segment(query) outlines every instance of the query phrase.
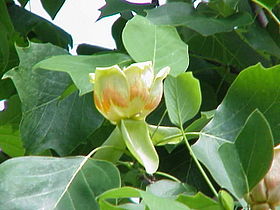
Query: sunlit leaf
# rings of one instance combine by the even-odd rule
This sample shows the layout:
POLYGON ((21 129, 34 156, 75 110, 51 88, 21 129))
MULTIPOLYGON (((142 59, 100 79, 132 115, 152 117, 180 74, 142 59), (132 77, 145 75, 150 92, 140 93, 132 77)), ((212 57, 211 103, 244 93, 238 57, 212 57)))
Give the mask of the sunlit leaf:
POLYGON ((98 209, 98 205, 95 199, 98 195, 111 188, 120 187, 120 176, 117 168, 110 163, 98 160, 93 160, 88 157, 75 157, 65 158, 43 157, 31 157, 14 158, 7 161, 0 165, 0 175, 1 179, 0 188, 1 193, 0 202, 1 208, 6 209, 39 210, 37 209, 98 209))
POLYGON ((89 78, 89 73, 93 73, 97 67, 106 67, 110 66, 124 62, 130 61, 130 57, 124 54, 114 53, 107 53, 109 54, 104 54, 88 56, 82 55, 77 56, 65 55, 54 56, 38 63, 33 68, 41 68, 49 70, 56 71, 67 72, 71 77, 73 81, 79 90, 81 96, 93 90, 93 86, 89 78))
POLYGON ((176 77, 175 78, 171 76, 167 78, 164 84, 164 89, 165 99, 166 105, 171 122, 176 125, 180 126, 188 120, 189 120, 195 116, 199 110, 201 103, 201 94, 200 90, 199 81, 193 77, 191 72, 186 72, 188 73, 183 73, 176 77))
POLYGON ((181 40, 179 35, 174 27, 166 26, 159 26, 155 25, 145 18, 141 16, 136 16, 129 21, 124 29, 123 34, 123 40, 125 47, 129 54, 134 60, 138 62, 147 61, 153 61, 155 68, 156 73, 161 69, 167 66, 171 67, 170 75, 176 76, 183 72, 187 69, 189 63, 188 52, 188 46, 181 40))
POLYGON ((156 151, 154 147, 151 139, 149 135, 149 131, 147 125, 144 121, 136 120, 131 120, 127 119, 129 120, 122 120, 121 123, 120 127, 123 138, 125 143, 129 150, 132 154, 145 168, 147 172, 148 173, 152 174, 157 170, 159 163, 159 159, 156 151))
MULTIPOLYGON (((249 183, 249 187, 246 187, 246 178, 253 180, 252 176, 243 172, 243 176, 234 176, 230 171, 238 172, 236 166, 240 167, 241 162, 234 160, 234 149, 228 149, 227 152, 222 152, 223 157, 220 157, 219 148, 225 144, 233 144, 240 134, 248 117, 255 109, 259 109, 263 113, 269 124, 260 116, 258 122, 253 123, 252 133, 242 138, 248 140, 247 150, 250 151, 254 145, 253 142, 257 140, 259 142, 263 141, 258 148, 262 150, 261 154, 266 155, 267 159, 262 159, 262 164, 266 167, 269 162, 270 151, 268 146, 260 146, 270 144, 272 136, 269 137, 270 127, 274 138, 274 144, 278 144, 280 139, 279 124, 279 119, 280 109, 279 111, 280 97, 279 91, 280 65, 267 69, 259 65, 255 65, 241 72, 230 88, 222 103, 216 111, 213 119, 201 132, 199 140, 193 147, 194 151, 197 156, 205 165, 210 171, 215 180, 223 187, 227 188, 234 194, 240 197, 253 185, 249 183), (233 153, 229 157, 229 152, 233 153)), ((260 161, 252 163, 259 165, 260 161)), ((251 181, 252 184, 257 181, 251 181)), ((249 155, 247 153, 243 155, 249 155)))

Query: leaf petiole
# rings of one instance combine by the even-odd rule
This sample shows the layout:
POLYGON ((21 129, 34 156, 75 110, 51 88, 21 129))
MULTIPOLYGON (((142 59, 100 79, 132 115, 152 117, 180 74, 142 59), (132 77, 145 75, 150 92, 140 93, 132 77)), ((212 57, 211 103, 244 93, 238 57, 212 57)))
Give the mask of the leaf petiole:
POLYGON ((214 193, 215 197, 218 197, 218 194, 213 185, 209 179, 207 175, 202 167, 200 163, 196 157, 187 139, 186 135, 182 126, 182 123, 180 126, 180 129, 182 133, 182 135, 189 151, 191 156, 194 160, 197 166, 204 178, 210 188, 213 193, 214 193))

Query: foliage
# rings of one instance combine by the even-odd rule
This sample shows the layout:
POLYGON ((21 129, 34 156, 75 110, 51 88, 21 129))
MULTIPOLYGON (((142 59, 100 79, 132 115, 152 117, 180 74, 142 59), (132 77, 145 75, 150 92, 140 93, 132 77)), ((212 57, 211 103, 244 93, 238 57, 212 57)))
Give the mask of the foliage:
MULTIPOLYGON (((11 0, 0 0, 0 97, 7 100, 7 108, 0 112, 0 209, 10 210, 15 209, 29 210, 46 209, 139 209, 162 210, 179 209, 228 210, 236 208, 249 208, 244 198, 263 178, 270 168, 273 157, 273 147, 280 143, 280 108, 280 42, 279 1, 257 0, 217 0, 203 1, 198 5, 189 0, 171 1, 159 6, 157 1, 145 4, 132 3, 122 0, 106 0, 99 19, 119 13, 120 17, 113 25, 112 34, 118 48, 111 50, 96 46, 80 45, 77 50, 78 56, 70 55, 68 51, 72 46, 72 36, 48 21, 24 9, 28 0, 20 0, 21 7, 11 0), (94 73, 96 68, 118 65, 122 68, 134 63, 152 61, 155 74, 165 67, 170 66, 170 72, 164 83, 164 95, 158 107, 145 120, 123 119, 114 126, 99 113, 93 101, 92 92, 94 88, 90 82, 89 73, 94 73)), ((66 0, 55 1, 41 0, 42 6, 53 19, 66 0)))

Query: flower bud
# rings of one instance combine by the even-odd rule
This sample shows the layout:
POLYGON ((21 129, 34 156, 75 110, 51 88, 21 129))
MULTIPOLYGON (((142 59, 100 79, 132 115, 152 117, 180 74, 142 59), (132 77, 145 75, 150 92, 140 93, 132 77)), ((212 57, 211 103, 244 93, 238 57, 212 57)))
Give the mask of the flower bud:
POLYGON ((167 67, 161 69, 155 76, 153 68, 152 62, 142 62, 133 64, 122 70, 118 65, 104 68, 96 68, 95 73, 90 73, 91 82, 94 83, 94 101, 97 108, 103 116, 109 120, 114 124, 118 123, 122 119, 129 119, 142 120, 157 107, 161 99, 163 91, 163 86, 162 81, 168 74, 171 68, 167 67))
POLYGON ((254 187, 250 193, 245 196, 246 201, 250 204, 252 210, 266 210, 275 209, 276 206, 280 206, 280 145, 278 145, 278 146, 274 148, 274 156, 272 164, 270 169, 263 179, 254 187))

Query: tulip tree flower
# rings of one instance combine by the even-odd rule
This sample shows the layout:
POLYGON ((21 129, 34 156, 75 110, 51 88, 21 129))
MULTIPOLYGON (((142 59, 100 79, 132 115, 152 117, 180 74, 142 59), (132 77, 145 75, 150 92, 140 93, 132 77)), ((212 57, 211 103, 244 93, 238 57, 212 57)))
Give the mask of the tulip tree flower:
POLYGON ((252 210, 273 210, 278 206, 280 206, 280 145, 278 145, 278 146, 274 148, 274 156, 272 164, 270 169, 263 179, 254 187, 250 193, 245 196, 246 201, 250 204, 252 210))
MULTIPOLYGON (((112 123, 117 125, 118 130, 114 133, 120 133, 121 138, 111 137, 102 145, 110 146, 116 148, 122 149, 118 141, 123 141, 131 153, 145 168, 147 173, 153 174, 157 170, 159 163, 159 159, 150 137, 148 127, 145 121, 146 116, 152 112, 159 105, 163 92, 163 81, 171 69, 168 67, 161 69, 155 76, 152 62, 148 61, 149 62, 136 63, 122 69, 117 65, 104 68, 96 68, 95 73, 91 73, 90 76, 91 81, 94 85, 94 101, 97 108, 102 115, 112 123)), ((102 157, 109 160, 113 151, 105 150, 96 153, 95 157, 102 157)), ((114 156, 118 157, 122 154, 119 153, 114 156)))
POLYGON ((169 72, 171 68, 167 67, 161 69, 155 76, 153 69, 152 62, 144 62, 142 63, 135 63, 122 70, 118 65, 104 68, 96 68, 95 73, 90 73, 91 82, 94 83, 94 101, 97 108, 103 116, 109 120, 115 125, 123 119, 127 119, 142 120, 157 107, 161 99, 163 91, 163 86, 162 82, 169 72))

